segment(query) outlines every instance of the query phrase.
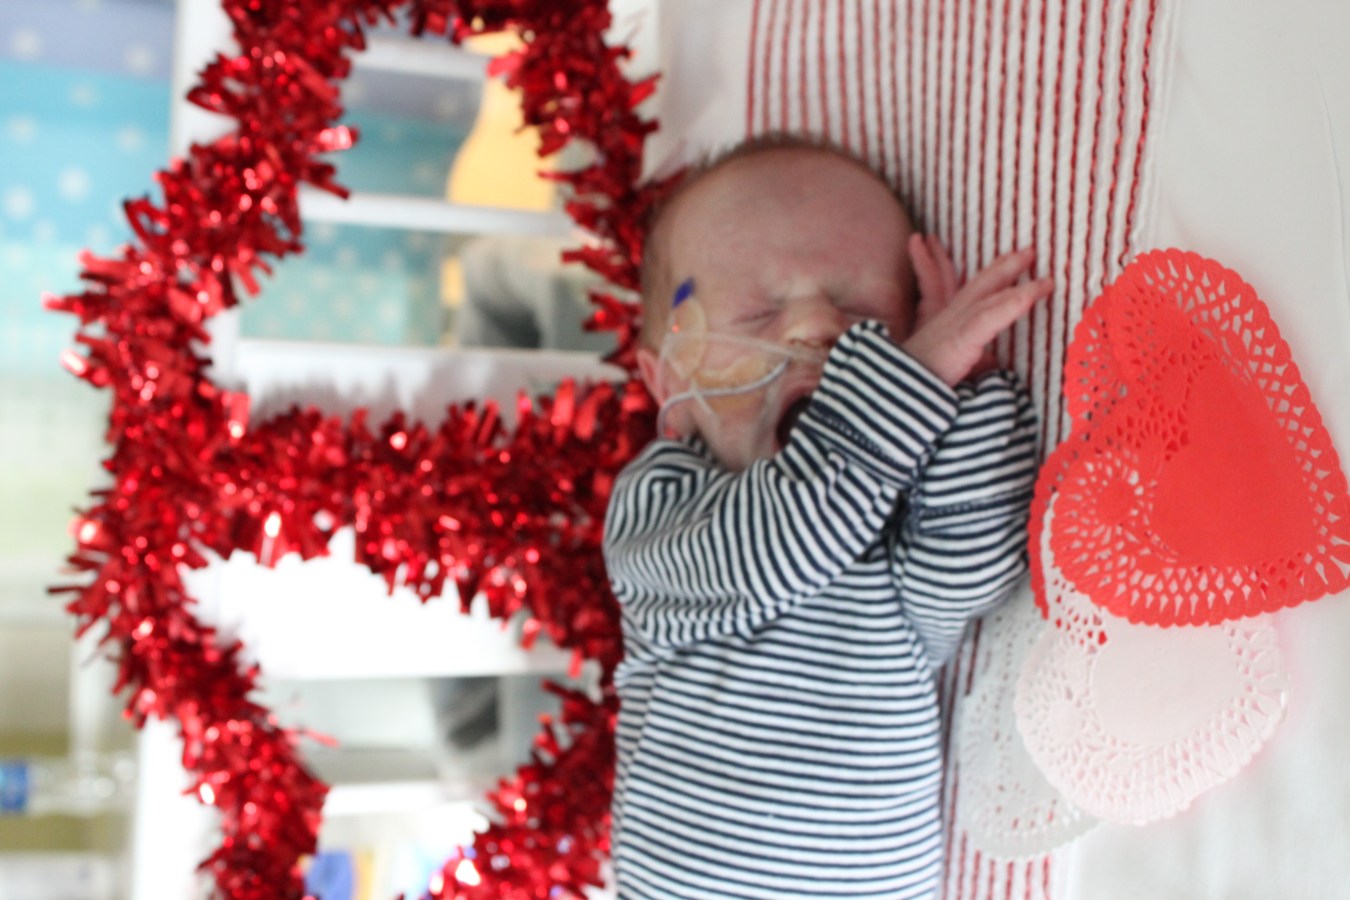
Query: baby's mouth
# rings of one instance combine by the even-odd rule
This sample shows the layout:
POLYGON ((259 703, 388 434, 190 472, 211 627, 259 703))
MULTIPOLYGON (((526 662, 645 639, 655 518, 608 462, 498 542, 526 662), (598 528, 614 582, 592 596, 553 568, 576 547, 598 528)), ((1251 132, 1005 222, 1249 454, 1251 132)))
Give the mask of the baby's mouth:
POLYGON ((777 425, 775 433, 779 449, 787 444, 790 435, 798 420, 809 404, 811 398, 808 393, 789 403, 777 425))

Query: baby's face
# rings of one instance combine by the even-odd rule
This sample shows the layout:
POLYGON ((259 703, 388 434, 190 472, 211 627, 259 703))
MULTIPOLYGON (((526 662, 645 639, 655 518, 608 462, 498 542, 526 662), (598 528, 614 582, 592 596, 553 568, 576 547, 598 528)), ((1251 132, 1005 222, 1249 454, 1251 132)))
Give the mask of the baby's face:
POLYGON ((643 374, 659 401, 688 388, 692 380, 704 389, 753 383, 783 359, 719 337, 748 338, 799 351, 771 388, 721 395, 702 403, 687 400, 672 407, 666 423, 675 434, 699 433, 725 467, 736 471, 778 451, 819 380, 824 354, 850 325, 865 319, 881 320, 897 341, 907 336, 912 324, 913 274, 905 247, 913 228, 900 204, 877 178, 857 164, 823 151, 778 148, 728 162, 681 194, 662 225, 672 287, 690 281, 689 297, 671 312, 671 325, 683 335, 669 345, 665 361, 650 349, 638 351, 643 374))

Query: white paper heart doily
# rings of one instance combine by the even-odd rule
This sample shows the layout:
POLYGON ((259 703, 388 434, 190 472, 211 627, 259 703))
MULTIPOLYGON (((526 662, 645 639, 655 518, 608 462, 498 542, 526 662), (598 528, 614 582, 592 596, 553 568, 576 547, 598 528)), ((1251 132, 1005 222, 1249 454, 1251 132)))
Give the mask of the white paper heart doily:
POLYGON ((1270 615, 1209 626, 1167 628, 1134 624, 1105 614, 1067 581, 1054 565, 1049 539, 1053 516, 1053 501, 1046 510, 1040 545, 1049 628, 1035 641, 1018 680, 1014 705, 1017 724, 1031 756, 1048 781, 1083 811, 1108 821, 1139 825, 1176 815, 1202 793, 1233 778, 1272 735, 1283 715, 1288 682, 1270 615))
POLYGON ((1041 774, 1024 745, 1015 722, 1014 697, 1019 672, 1040 635, 1051 628, 1035 606, 1029 586, 1025 586, 994 613, 982 620, 974 686, 959 704, 954 735, 960 787, 956 795, 956 820, 976 849, 994 858, 1017 859, 1042 856, 1072 841, 1092 828, 1098 821, 1077 808, 1041 774))

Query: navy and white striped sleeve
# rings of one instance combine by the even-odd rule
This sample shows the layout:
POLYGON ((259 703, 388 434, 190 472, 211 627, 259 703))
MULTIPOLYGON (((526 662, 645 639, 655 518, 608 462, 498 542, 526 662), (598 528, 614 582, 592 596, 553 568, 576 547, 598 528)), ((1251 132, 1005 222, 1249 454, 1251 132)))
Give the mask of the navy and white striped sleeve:
POLYGON ((959 411, 951 429, 943 436, 908 500, 909 508, 891 562, 908 614, 923 638, 931 661, 938 666, 952 655, 968 621, 988 611, 1007 596, 1026 569, 1026 526, 1037 468, 1037 418, 1029 396, 1013 373, 994 371, 973 384, 958 385, 959 411))
POLYGON ((869 321, 852 327, 831 351, 822 380, 783 451, 736 474, 721 469, 699 445, 658 440, 619 476, 611 499, 605 529, 605 560, 626 621, 650 646, 673 647, 732 633, 745 636, 826 585, 881 535, 902 491, 908 490, 957 412, 957 396, 889 340, 882 325, 869 321))

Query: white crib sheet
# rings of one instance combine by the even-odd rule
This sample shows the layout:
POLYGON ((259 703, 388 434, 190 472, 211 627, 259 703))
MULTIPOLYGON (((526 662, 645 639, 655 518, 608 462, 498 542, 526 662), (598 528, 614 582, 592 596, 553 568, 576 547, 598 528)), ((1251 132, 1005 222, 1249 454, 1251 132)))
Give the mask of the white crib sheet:
MULTIPOLYGON (((1236 4, 1213 0, 1177 2, 1169 69, 1153 156, 1156 195, 1144 239, 1152 246, 1179 246, 1220 260, 1239 271, 1265 300, 1291 349, 1345 467, 1350 455, 1350 276, 1346 260, 1350 202, 1350 4, 1312 0, 1236 4)), ((1104 825, 1086 837, 1073 859, 1070 897, 1094 900, 1221 898, 1225 900, 1320 900, 1350 896, 1350 772, 1342 757, 1350 743, 1350 709, 1343 697, 1350 680, 1350 597, 1343 594, 1289 610, 1279 616, 1291 688, 1287 717, 1271 742, 1235 781, 1213 791, 1176 819, 1140 828, 1104 825)))

